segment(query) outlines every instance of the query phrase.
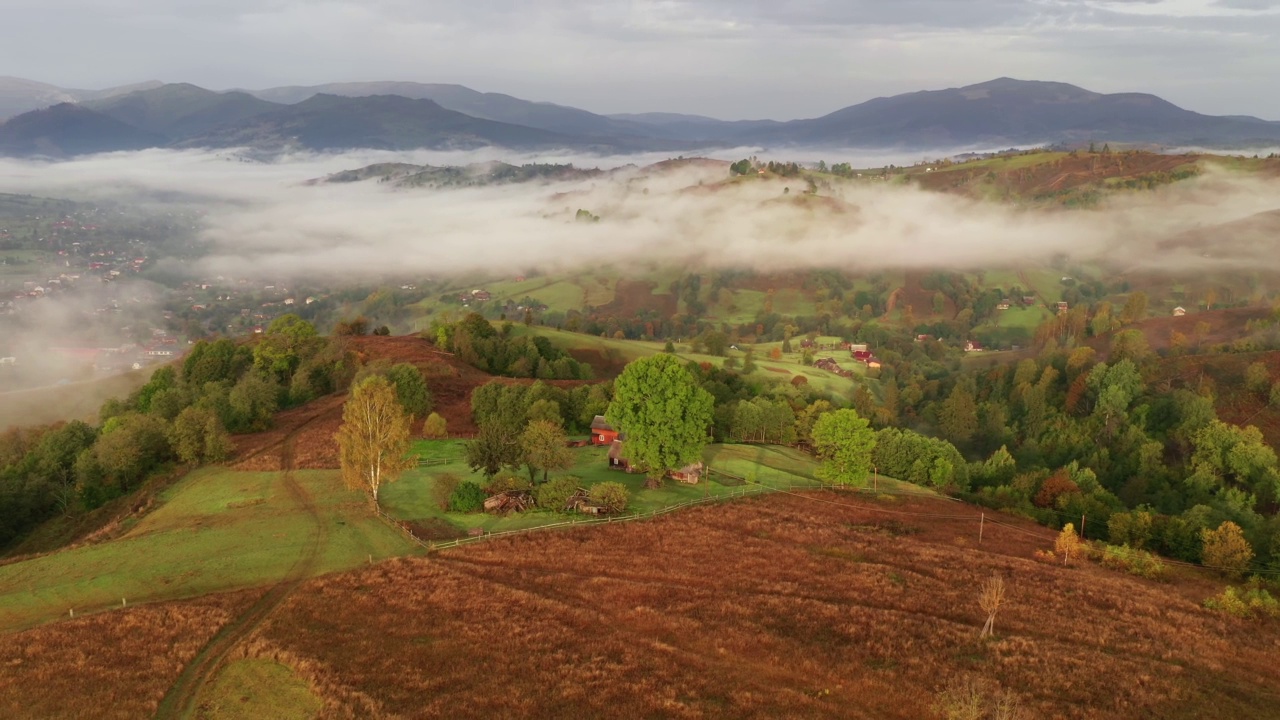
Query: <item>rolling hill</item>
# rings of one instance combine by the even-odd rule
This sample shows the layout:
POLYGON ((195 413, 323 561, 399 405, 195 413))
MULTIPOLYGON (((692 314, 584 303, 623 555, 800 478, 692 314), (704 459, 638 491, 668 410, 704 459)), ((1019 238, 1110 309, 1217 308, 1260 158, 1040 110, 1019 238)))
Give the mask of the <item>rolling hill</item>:
POLYGON ((15 156, 38 156, 61 157, 103 152, 146 149, 164 144, 164 138, 128 124, 109 116, 72 103, 62 103, 48 108, 23 114, 0 125, 0 154, 15 156))
POLYGON ((243 146, 271 149, 295 147, 313 150, 334 150, 356 148, 399 150, 422 148, 447 149, 467 149, 490 146, 526 149, 540 148, 587 147, 593 144, 576 138, 527 127, 480 119, 447 109, 430 100, 417 100, 391 95, 351 98, 329 95, 317 95, 303 102, 222 126, 182 141, 180 147, 236 147, 243 146))
POLYGON ((80 102, 107 98, 160 86, 159 82, 153 81, 97 90, 82 90, 62 88, 45 83, 14 77, 0 77, 0 121, 13 116, 65 102, 80 102))
POLYGON ((261 100, 248 94, 236 92, 218 93, 189 84, 166 84, 166 85, 84 103, 86 107, 150 133, 175 140, 198 135, 220 125, 238 122, 279 109, 279 105, 261 100))
POLYGON ((1063 83, 1001 79, 954 89, 917 92, 870 100, 815 119, 792 121, 732 134, 740 140, 780 144, 843 147, 884 147, 951 148, 967 145, 1002 145, 1028 143, 1075 143, 1096 140, 1191 145, 1223 145, 1274 142, 1280 138, 1280 124, 1247 117, 1216 117, 1188 111, 1155 96, 1141 93, 1101 94, 1063 83))

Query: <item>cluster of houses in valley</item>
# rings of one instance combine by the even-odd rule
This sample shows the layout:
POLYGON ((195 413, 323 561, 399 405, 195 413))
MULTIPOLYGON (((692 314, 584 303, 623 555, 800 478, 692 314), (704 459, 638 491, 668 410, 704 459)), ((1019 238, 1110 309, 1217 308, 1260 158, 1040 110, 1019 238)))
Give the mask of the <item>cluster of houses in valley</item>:
MULTIPOLYGON (((607 462, 610 469, 630 473, 641 471, 630 463, 625 454, 625 436, 621 434, 608 423, 604 416, 596 415, 591 425, 591 445, 608 446, 607 462)), ((697 462, 677 469, 668 470, 667 477, 686 484, 698 484, 706 474, 704 463, 697 462)))

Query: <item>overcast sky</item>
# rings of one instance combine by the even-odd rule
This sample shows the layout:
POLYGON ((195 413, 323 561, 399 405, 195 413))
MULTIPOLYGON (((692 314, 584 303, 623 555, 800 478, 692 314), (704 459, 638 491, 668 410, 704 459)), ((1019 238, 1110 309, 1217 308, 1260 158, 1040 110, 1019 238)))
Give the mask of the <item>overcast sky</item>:
POLYGON ((812 117, 883 94, 959 86, 1003 76, 1064 81, 1102 92, 1148 91, 1199 112, 1280 117, 1280 0, 458 0, 1 0, 0 5, 0 73, 70 87, 95 88, 153 79, 190 82, 217 89, 367 80, 449 82, 602 112, 666 111, 699 113, 728 119, 812 117))

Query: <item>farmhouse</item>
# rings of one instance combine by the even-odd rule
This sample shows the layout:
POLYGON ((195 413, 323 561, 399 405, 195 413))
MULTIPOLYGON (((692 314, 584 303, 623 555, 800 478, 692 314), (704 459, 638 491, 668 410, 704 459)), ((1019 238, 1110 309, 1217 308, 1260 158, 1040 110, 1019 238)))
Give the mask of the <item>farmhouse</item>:
POLYGON ((1058 314, 1063 314, 1068 311, 1069 307, 1067 302, 1057 302, 1056 307, 1058 314))
POLYGON ((603 415, 596 415, 591 424, 592 444, 597 445, 609 445, 615 442, 619 439, 619 434, 607 421, 603 415))
POLYGON ((980 343, 973 341, 969 341, 965 343, 964 352, 980 352, 985 350, 984 346, 980 343))
POLYGON ((1000 303, 995 307, 999 311, 1004 311, 1009 310, 1011 306, 1009 302, 1005 301, 1000 303))
POLYGON ((1181 317, 1186 315, 1186 311, 1184 307, 1179 306, 1174 308, 1173 313, 1173 317, 1181 317))

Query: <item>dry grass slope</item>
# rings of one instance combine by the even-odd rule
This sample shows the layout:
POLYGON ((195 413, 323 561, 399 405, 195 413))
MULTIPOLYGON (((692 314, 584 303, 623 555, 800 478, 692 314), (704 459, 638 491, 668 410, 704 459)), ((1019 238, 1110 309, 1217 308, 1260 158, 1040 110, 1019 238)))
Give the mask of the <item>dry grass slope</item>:
POLYGON ((132 719, 152 716, 169 686, 210 637, 254 600, 259 590, 206 597, 191 601, 133 608, 82 617, 0 637, 0 716, 17 720, 24 718, 57 718, 132 719))
POLYGON ((1192 576, 1164 586, 1094 567, 1064 568, 1030 561, 1031 550, 1053 544, 1044 530, 1020 523, 1021 532, 988 524, 983 546, 977 549, 974 518, 946 520, 887 515, 884 510, 976 515, 978 511, 940 500, 915 500, 888 505, 827 494, 840 505, 783 495, 700 509, 653 521, 488 543, 426 559, 391 561, 367 570, 315 580, 293 595, 251 641, 254 654, 288 663, 327 701, 326 715, 656 717, 782 717, 922 718, 935 716, 932 699, 951 680, 977 677, 1016 692, 1034 718, 1263 717, 1275 710, 1280 632, 1213 614, 1199 606, 1214 584, 1192 576), (985 617, 977 603, 978 587, 994 572, 1004 576, 1008 592, 991 641, 977 639, 985 617))

